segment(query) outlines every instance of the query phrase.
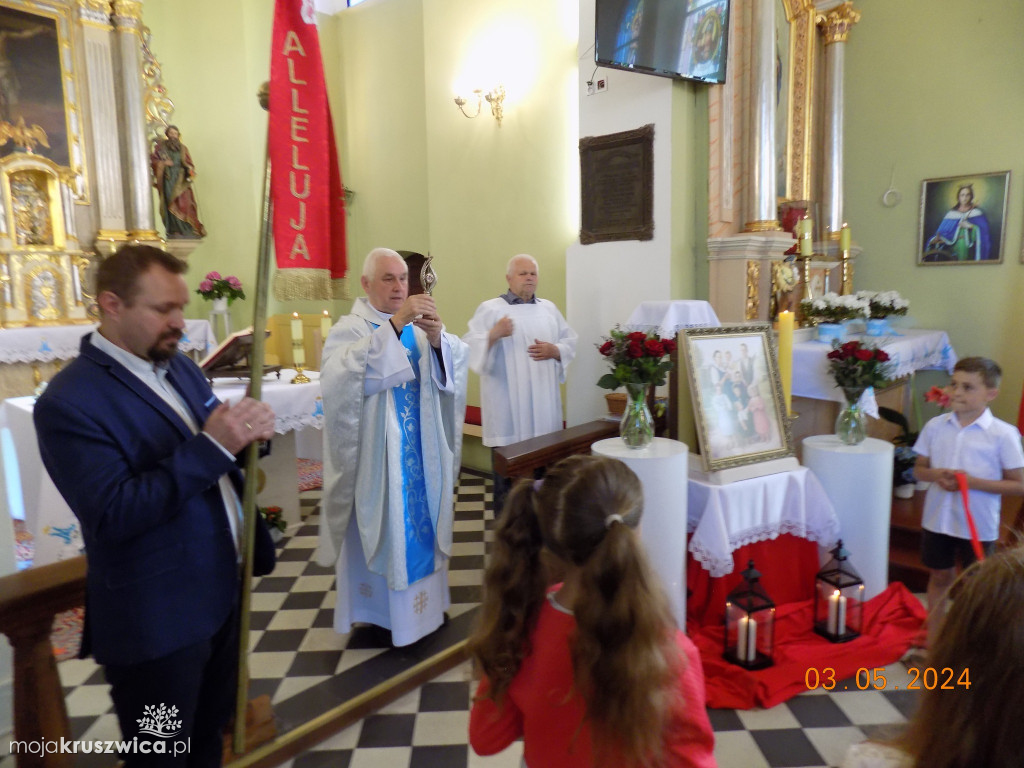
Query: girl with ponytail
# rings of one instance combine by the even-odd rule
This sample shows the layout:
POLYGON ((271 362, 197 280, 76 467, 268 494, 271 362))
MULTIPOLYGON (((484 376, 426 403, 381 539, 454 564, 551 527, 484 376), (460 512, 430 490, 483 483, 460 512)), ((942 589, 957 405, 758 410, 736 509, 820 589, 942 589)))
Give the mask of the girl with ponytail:
POLYGON ((499 519, 485 581, 479 626, 468 646, 482 676, 470 719, 470 743, 479 755, 495 754, 523 736, 525 765, 529 768, 714 768, 713 737, 705 708, 703 676, 697 649, 674 624, 668 605, 636 534, 642 510, 642 488, 635 474, 622 462, 599 456, 573 456, 551 467, 543 481, 523 481, 514 488, 499 519), (565 573, 563 582, 548 589, 541 551, 553 556, 565 573))

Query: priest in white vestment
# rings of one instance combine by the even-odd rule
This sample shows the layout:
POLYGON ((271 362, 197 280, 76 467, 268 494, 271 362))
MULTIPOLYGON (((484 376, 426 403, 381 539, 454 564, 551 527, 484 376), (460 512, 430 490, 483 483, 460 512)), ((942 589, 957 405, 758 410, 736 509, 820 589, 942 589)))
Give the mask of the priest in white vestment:
POLYGON ((390 629, 394 646, 408 645, 440 627, 450 602, 446 571, 452 543, 453 493, 460 461, 462 426, 465 408, 467 347, 457 336, 446 333, 431 295, 408 295, 408 268, 394 250, 378 248, 368 254, 360 282, 368 297, 355 300, 351 313, 338 321, 328 335, 323 354, 321 377, 325 418, 324 483, 318 556, 321 565, 336 564, 338 599, 334 617, 336 632, 347 633, 355 621, 390 629))
MULTIPOLYGON (((560 386, 566 379, 566 372, 576 352, 577 335, 553 303, 536 296, 539 269, 536 260, 524 253, 509 260, 506 275, 509 291, 481 304, 470 321, 468 333, 462 338, 470 347, 470 368, 481 376, 481 401, 483 444, 489 447, 499 447, 563 429, 563 419, 560 386)), ((508 487, 508 480, 495 473, 495 510, 499 511, 508 487)))

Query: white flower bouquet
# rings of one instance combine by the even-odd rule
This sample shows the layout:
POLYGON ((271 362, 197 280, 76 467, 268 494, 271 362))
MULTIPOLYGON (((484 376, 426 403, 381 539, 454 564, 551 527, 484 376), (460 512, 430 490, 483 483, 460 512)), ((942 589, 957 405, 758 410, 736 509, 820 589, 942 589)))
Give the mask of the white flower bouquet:
POLYGON ((831 292, 814 299, 801 301, 800 307, 804 317, 817 323, 839 323, 845 320, 860 318, 865 319, 871 316, 871 307, 869 299, 854 294, 842 295, 831 292))
POLYGON ((907 314, 909 307, 909 301, 901 296, 897 291, 876 292, 872 291, 860 291, 856 295, 869 301, 870 307, 870 319, 881 319, 891 316, 901 316, 907 314))

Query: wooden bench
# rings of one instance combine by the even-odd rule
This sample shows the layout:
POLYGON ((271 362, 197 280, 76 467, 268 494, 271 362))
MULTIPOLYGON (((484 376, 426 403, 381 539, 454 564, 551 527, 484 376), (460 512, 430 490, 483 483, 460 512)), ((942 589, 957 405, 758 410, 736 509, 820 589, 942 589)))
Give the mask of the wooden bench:
POLYGON ((494 468, 497 473, 509 478, 532 477, 536 469, 549 466, 570 455, 589 452, 592 444, 600 440, 618 435, 619 429, 618 422, 601 419, 494 449, 494 468))

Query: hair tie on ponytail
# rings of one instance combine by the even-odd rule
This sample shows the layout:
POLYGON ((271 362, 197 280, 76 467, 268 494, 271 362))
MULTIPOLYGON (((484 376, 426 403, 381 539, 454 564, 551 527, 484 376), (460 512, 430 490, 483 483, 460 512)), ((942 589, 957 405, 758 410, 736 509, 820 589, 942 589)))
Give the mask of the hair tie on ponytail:
POLYGON ((539 478, 534 481, 532 485, 533 490, 536 494, 541 488, 543 483, 543 478, 539 478))
POLYGON ((623 517, 618 514, 611 514, 606 517, 604 522, 606 528, 610 528, 614 522, 623 523, 623 517))

